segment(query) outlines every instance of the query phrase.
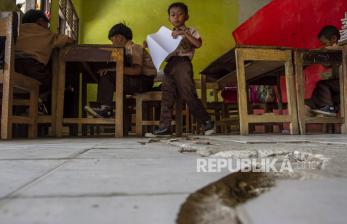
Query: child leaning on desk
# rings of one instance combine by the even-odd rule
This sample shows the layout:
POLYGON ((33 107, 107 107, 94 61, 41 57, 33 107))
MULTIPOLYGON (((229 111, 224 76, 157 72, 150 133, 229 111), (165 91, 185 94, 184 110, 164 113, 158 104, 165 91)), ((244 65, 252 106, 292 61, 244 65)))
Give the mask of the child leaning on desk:
MULTIPOLYGON (((49 20, 46 16, 43 11, 35 10, 30 10, 23 15, 20 31, 15 47, 15 71, 24 75, 28 76, 41 82, 40 89, 40 96, 41 98, 51 92, 51 83, 52 77, 48 63, 54 48, 61 48, 68 44, 72 44, 74 40, 65 35, 62 35, 54 33, 49 30, 49 20)), ((39 112, 48 113, 43 103, 39 107, 39 112)))

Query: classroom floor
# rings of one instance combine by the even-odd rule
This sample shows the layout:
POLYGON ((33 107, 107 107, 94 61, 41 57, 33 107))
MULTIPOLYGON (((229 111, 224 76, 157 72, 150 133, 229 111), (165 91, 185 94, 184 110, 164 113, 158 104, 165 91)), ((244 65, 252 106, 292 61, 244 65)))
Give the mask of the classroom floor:
POLYGON ((284 223, 313 223, 344 223, 346 216, 344 209, 347 205, 347 195, 345 190, 347 186, 347 137, 342 135, 326 135, 296 136, 270 135, 240 136, 232 136, 188 137, 164 139, 130 138, 119 139, 109 138, 88 138, 52 139, 0 141, 0 223, 133 223, 175 223, 181 206, 190 194, 214 181, 218 180, 230 173, 226 170, 220 172, 196 173, 197 158, 234 158, 236 155, 243 158, 248 158, 256 152, 267 157, 276 157, 292 152, 306 153, 304 159, 317 158, 325 161, 325 166, 320 168, 295 170, 295 175, 284 177, 268 192, 239 206, 236 213, 251 220, 244 223, 284 223))

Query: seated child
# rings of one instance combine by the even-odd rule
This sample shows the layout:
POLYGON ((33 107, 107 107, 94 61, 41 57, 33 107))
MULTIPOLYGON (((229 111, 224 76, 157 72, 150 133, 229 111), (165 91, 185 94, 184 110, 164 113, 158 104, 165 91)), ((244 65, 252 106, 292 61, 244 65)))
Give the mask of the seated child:
MULTIPOLYGON (((332 76, 330 79, 322 80, 318 81, 310 99, 306 104, 310 107, 311 111, 317 114, 320 114, 328 116, 336 116, 336 113, 338 110, 340 102, 340 86, 338 77, 339 69, 333 68, 332 71, 332 76)), ((327 49, 338 49, 337 43, 340 37, 339 30, 335 27, 330 25, 322 28, 318 35, 319 40, 323 46, 327 49)))
POLYGON ((187 105, 194 116, 203 126, 206 135, 214 133, 214 124, 196 93, 195 83, 193 77, 194 74, 191 61, 193 57, 196 48, 201 47, 202 43, 201 37, 197 31, 190 27, 186 27, 185 22, 189 19, 188 8, 184 3, 178 2, 170 5, 168 9, 169 19, 170 23, 174 26, 172 35, 175 39, 179 35, 183 37, 183 39, 178 47, 167 59, 167 64, 164 70, 165 75, 161 86, 162 92, 161 112, 159 129, 155 130, 153 134, 156 135, 167 135, 171 134, 171 126, 173 107, 178 93, 187 105))
POLYGON ((52 76, 49 67, 47 66, 54 48, 61 48, 68 44, 75 42, 67 36, 54 33, 49 30, 49 20, 42 11, 36 10, 30 10, 25 13, 23 17, 19 35, 15 47, 15 71, 24 75, 28 76, 41 82, 40 89, 40 95, 51 91, 51 84, 52 76))
MULTIPOLYGON (((155 68, 147 51, 141 46, 132 42, 133 35, 131 29, 123 23, 120 23, 115 25, 110 29, 108 37, 114 46, 123 47, 125 48, 124 86, 124 94, 130 94, 146 92, 151 90, 153 85, 156 74, 155 68)), ((93 107, 85 106, 86 111, 96 117, 103 118, 108 118, 113 116, 113 110, 114 106, 113 101, 113 97, 115 90, 115 68, 113 67, 108 69, 103 69, 99 71, 99 78, 97 98, 98 107, 93 107)), ((123 108, 126 108, 125 104, 123 108)))

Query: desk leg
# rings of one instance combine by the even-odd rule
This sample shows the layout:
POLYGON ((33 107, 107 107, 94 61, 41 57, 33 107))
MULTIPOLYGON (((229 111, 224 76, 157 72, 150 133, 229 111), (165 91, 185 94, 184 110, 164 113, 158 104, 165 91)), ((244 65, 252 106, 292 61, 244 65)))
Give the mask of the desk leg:
POLYGON ((293 68, 292 57, 290 57, 290 58, 285 64, 285 75, 287 91, 288 109, 288 113, 291 118, 290 128, 290 132, 292 135, 295 134, 299 134, 298 121, 297 107, 296 98, 295 85, 294 81, 293 68))
POLYGON ((65 67, 66 67, 63 55, 64 55, 64 51, 62 50, 60 51, 59 60, 59 69, 57 80, 57 87, 56 104, 55 127, 56 125, 55 131, 56 137, 62 137, 63 122, 64 110, 64 102, 65 82, 65 67))
POLYGON ((123 99, 123 82, 124 77, 123 54, 123 50, 122 50, 117 49, 112 51, 112 59, 117 62, 116 63, 116 77, 115 81, 116 91, 115 109, 116 107, 115 122, 115 137, 123 137, 123 108, 124 104, 123 99))
POLYGON ((298 117, 300 133, 302 134, 306 134, 306 122, 305 124, 306 116, 304 99, 305 97, 305 82, 303 68, 303 56, 302 52, 296 51, 294 53, 295 73, 296 82, 297 98, 298 117))
POLYGON ((206 75, 201 74, 201 81, 200 79, 201 85, 201 100, 205 108, 207 109, 207 94, 206 79, 206 75))
POLYGON ((239 115, 240 121, 240 134, 243 135, 248 135, 249 133, 248 113, 247 104, 248 100, 247 99, 247 92, 245 74, 244 59, 243 61, 242 49, 237 49, 235 50, 236 58, 237 78, 238 98, 239 115))
POLYGON ((60 51, 56 50, 53 54, 52 67, 52 93, 51 100, 52 98, 51 109, 51 134, 52 136, 56 136, 56 114, 57 94, 58 85, 59 69, 59 61, 60 51))
POLYGON ((341 108, 341 117, 343 117, 343 123, 341 129, 341 133, 346 134, 347 134, 347 120, 346 116, 347 110, 347 69, 347 45, 344 45, 343 48, 342 57, 343 55, 342 66, 342 74, 340 74, 340 80, 342 88, 341 91, 341 100, 340 104, 342 105, 341 108))

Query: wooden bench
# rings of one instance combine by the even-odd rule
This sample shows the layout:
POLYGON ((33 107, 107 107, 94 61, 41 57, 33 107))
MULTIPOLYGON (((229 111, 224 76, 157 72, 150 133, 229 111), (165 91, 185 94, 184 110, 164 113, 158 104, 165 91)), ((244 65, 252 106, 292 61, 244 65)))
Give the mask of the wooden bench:
POLYGON ((28 137, 33 138, 37 137, 38 104, 39 88, 40 83, 36 80, 30 78, 14 71, 14 48, 13 25, 14 16, 17 16, 16 13, 10 12, 0 12, 0 37, 6 37, 4 65, 4 69, 0 73, 0 82, 2 85, 2 101, 1 108, 2 106, 1 121, 1 139, 12 139, 12 124, 24 124, 28 125, 28 137), (29 107, 29 111, 28 116, 17 116, 13 115, 13 104, 23 104, 23 101, 17 102, 14 101, 13 93, 14 93, 16 88, 22 91, 28 92, 30 96, 28 101, 26 101, 29 107))

